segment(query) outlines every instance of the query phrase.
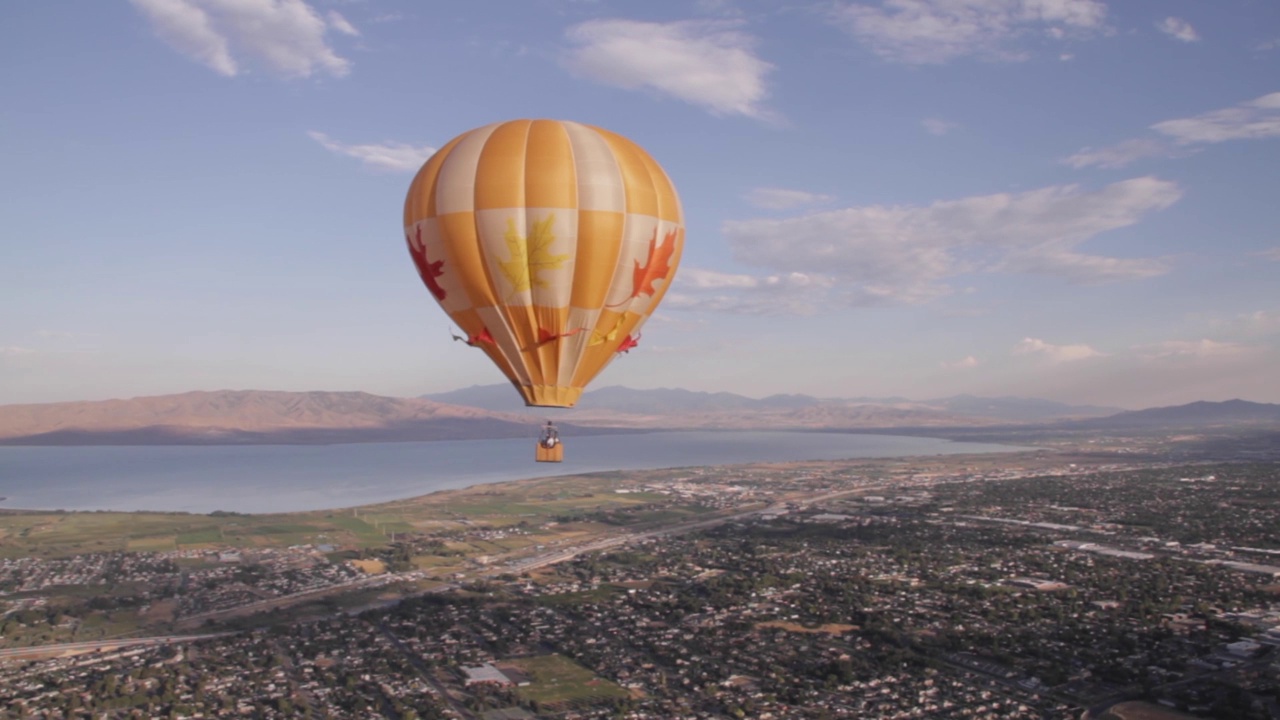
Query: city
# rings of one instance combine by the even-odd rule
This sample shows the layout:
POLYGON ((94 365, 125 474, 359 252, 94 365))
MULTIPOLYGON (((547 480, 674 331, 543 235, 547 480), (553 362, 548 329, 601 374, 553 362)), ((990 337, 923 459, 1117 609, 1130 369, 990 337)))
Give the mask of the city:
MULTIPOLYGON (((1280 642, 1280 488, 1274 463, 1098 463, 1041 451, 1003 459, 989 456, 651 471, 607 479, 608 495, 587 493, 577 510, 485 514, 473 487, 451 502, 478 512, 433 532, 406 532, 358 551, 312 544, 273 549, 209 548, 6 559, 0 565, 4 610, 3 700, 22 717, 170 717, 735 718, 1003 718, 1126 717, 1124 707, 1221 718, 1279 718, 1280 642)), ((543 481, 543 495, 553 502, 555 481, 543 481)))

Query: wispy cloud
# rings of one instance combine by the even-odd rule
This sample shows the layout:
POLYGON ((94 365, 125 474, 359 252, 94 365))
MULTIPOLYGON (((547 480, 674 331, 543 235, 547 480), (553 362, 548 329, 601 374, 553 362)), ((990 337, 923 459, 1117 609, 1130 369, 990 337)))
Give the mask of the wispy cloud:
POLYGON ((772 210, 782 210, 828 202, 832 200, 832 196, 804 191, 779 188, 756 188, 747 194, 746 199, 753 205, 760 208, 772 210))
POLYGON ((1035 356, 1051 364, 1058 364, 1105 356, 1103 353, 1085 344, 1059 345, 1051 344, 1040 339, 1027 337, 1014 346, 1012 353, 1016 355, 1035 356))
POLYGON ((17 357, 35 354, 36 350, 26 347, 9 345, 11 346, 0 346, 0 358, 17 357))
POLYGON ((1280 247, 1275 247, 1260 251, 1257 255, 1266 259, 1278 262, 1280 262, 1280 247))
POLYGON ((664 302, 664 307, 750 315, 808 315, 817 312, 828 290, 833 284, 831 278, 818 274, 809 274, 796 272, 760 277, 744 274, 731 274, 697 268, 682 268, 664 302))
POLYGON ((921 125, 930 135, 941 136, 945 135, 957 126, 955 123, 937 118, 928 118, 921 121, 921 125))
POLYGON ((953 361, 943 361, 939 364, 943 369, 954 370, 959 370, 975 368, 981 363, 973 354, 957 360, 953 361))
POLYGON ((774 114, 763 106, 767 93, 765 78, 774 67, 754 54, 755 38, 740 30, 740 22, 729 20, 691 20, 663 23, 618 19, 601 19, 584 22, 569 28, 565 36, 574 47, 564 56, 563 65, 572 72, 600 83, 626 89, 648 89, 698 106, 718 115, 738 115, 770 120, 774 114))
POLYGON ((1124 141, 1115 145, 1101 148, 1086 148, 1062 160, 1066 164, 1077 169, 1086 167, 1121 168, 1137 160, 1149 157, 1168 157, 1172 150, 1166 143, 1154 138, 1138 138, 1124 141))
POLYGON ((1280 311, 1266 311, 1260 310, 1254 312, 1241 315, 1239 320, 1246 333, 1253 335, 1267 335, 1280 333, 1280 311))
POLYGON ((1232 107, 1213 111, 1192 117, 1161 121, 1149 127, 1161 137, 1136 138, 1103 148, 1086 148, 1062 160, 1065 164, 1078 168, 1090 167, 1119 168, 1139 159, 1150 157, 1175 157, 1195 151, 1206 145, 1234 140, 1257 139, 1280 137, 1280 92, 1274 92, 1232 107))
POLYGON ((1156 131, 1171 138, 1177 145, 1210 144, 1232 140, 1280 137, 1280 92, 1274 92, 1233 107, 1214 111, 1190 118, 1169 120, 1157 123, 1151 127, 1156 131))
POLYGON ((1141 357, 1147 359, 1235 357, 1250 351, 1250 347, 1242 344, 1203 339, 1194 341, 1186 340, 1172 340, 1149 345, 1136 346, 1134 350, 1141 357))
POLYGON ((1040 35, 1055 39, 1090 35, 1104 30, 1107 7, 1101 0, 880 0, 876 2, 847 2, 838 4, 830 15, 832 22, 879 56, 890 61, 917 65, 945 63, 964 56, 976 56, 999 60, 1020 60, 1028 57, 1016 41, 1027 35, 1040 35))
POLYGON ((1170 206, 1182 196, 1176 183, 1143 176, 1090 191, 1073 185, 936 202, 927 206, 864 206, 812 213, 787 219, 758 219, 726 222, 721 228, 738 261, 765 269, 777 277, 792 273, 829 278, 844 305, 919 304, 952 292, 945 280, 967 272, 1026 272, 1056 276, 1072 282, 1089 283, 1147 277, 1168 271, 1165 260, 1148 258, 1118 258, 1080 253, 1076 247, 1104 232, 1138 223, 1147 214, 1170 206))
POLYGON ((329 28, 350 35, 356 30, 340 14, 331 11, 328 21, 303 0, 130 0, 134 7, 145 16, 158 36, 177 51, 225 76, 235 76, 243 73, 245 64, 262 66, 272 73, 285 77, 309 77, 318 72, 340 77, 349 73, 350 62, 336 53, 324 36, 329 28))
POLYGON ((361 36, 360 31, 356 28, 342 15, 336 11, 330 10, 327 14, 328 25, 333 29, 343 34, 350 36, 361 36))
POLYGON ((326 134, 316 131, 308 131, 308 135, 326 149, 336 154, 356 158, 369 167, 383 170, 412 172, 417 170, 430 156, 436 152, 436 148, 428 146, 416 146, 400 143, 366 144, 344 144, 329 138, 326 134))
POLYGON ((1238 338, 1246 337, 1251 338, 1272 336, 1280 334, 1280 311, 1257 310, 1252 312, 1238 314, 1229 318, 1225 317, 1210 318, 1209 323, 1217 335, 1238 338))
POLYGON ((1157 28, 1162 32, 1180 41, 1188 43, 1196 42, 1200 40, 1200 36, 1195 29, 1187 20, 1171 16, 1156 23, 1157 28))

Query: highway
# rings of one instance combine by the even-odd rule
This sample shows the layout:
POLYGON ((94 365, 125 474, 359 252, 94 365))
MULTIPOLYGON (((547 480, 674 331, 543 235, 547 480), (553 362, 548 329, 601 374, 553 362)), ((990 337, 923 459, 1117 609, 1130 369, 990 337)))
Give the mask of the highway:
POLYGON ((0 649, 0 661, 19 660, 31 660, 80 655, 88 653, 119 650, 135 647, 167 645, 230 635, 235 633, 215 633, 211 634, 175 635, 134 638, 119 638, 107 640, 67 643, 29 647, 0 649))

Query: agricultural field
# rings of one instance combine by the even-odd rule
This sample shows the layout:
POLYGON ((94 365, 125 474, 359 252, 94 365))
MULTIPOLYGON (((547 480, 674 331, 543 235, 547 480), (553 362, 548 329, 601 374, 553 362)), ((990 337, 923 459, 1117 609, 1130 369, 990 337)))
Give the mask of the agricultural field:
POLYGON ((518 693, 522 699, 533 701, 544 707, 549 706, 567 708, 582 704, 589 705, 608 699, 629 697, 628 691, 614 683, 597 677, 589 670, 558 653, 545 656, 507 660, 501 665, 514 667, 532 680, 529 685, 518 689, 518 693))
MULTIPOLYGON (((258 549, 308 544, 326 544, 354 550, 384 545, 398 533, 447 531, 482 525, 496 528, 557 522, 596 525, 585 516, 670 502, 665 496, 644 493, 620 494, 612 492, 623 472, 598 475, 519 481, 438 492, 421 497, 351 509, 261 515, 219 512, 208 514, 149 512, 46 512, 0 511, 0 558, 59 557, 88 553, 119 551, 163 551, 220 548, 258 549)), ((512 538, 464 550, 466 554, 499 554, 534 544, 530 539, 512 538)), ((666 520, 692 512, 666 508, 648 516, 634 515, 648 521, 666 520)), ((589 532, 600 528, 580 528, 589 532)))

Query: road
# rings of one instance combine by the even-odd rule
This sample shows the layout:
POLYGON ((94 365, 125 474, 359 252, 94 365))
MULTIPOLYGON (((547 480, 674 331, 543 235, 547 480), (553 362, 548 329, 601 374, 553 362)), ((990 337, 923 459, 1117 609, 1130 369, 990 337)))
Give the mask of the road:
POLYGON ((227 636, 235 633, 215 633, 209 634, 159 636, 138 638, 121 638, 106 640, 57 644, 32 647, 0 649, 0 662, 12 660, 32 660, 72 656, 96 652, 111 651, 143 646, 155 646, 189 642, 203 639, 227 636))
MULTIPOLYGON (((582 554, 610 548, 634 542, 687 533, 712 528, 720 525, 766 514, 789 512, 785 504, 776 504, 765 507, 706 519, 692 521, 668 527, 617 535, 568 548, 558 550, 509 563, 505 568, 488 571, 484 575, 492 576, 510 572, 522 572, 564 562, 582 554)), ((791 500, 790 504, 802 507, 850 495, 856 495, 884 489, 886 485, 868 485, 849 490, 835 491, 812 497, 791 500)))

